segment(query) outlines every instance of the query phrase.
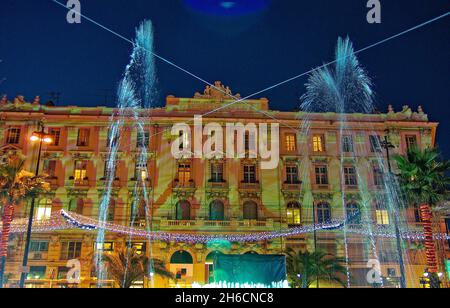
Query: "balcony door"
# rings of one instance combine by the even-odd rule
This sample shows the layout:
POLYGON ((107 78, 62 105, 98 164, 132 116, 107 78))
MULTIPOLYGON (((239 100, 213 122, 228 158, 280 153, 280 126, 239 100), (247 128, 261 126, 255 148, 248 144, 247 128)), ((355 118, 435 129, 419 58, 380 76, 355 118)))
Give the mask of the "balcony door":
POLYGON ((210 220, 213 221, 224 221, 225 219, 224 209, 224 205, 222 201, 218 200, 214 200, 210 205, 210 220))
POLYGON ((189 202, 187 201, 181 201, 177 203, 176 208, 176 220, 191 220, 191 206, 189 202))
POLYGON ((244 220, 257 220, 258 218, 258 210, 257 205, 256 203, 252 201, 249 201, 244 203, 243 212, 243 216, 244 220))

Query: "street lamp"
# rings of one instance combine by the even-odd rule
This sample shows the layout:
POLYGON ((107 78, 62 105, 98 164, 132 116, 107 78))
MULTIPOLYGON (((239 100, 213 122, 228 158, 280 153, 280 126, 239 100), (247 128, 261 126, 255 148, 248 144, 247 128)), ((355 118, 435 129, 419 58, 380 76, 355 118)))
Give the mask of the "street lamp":
MULTIPOLYGON (((32 228, 34 212, 35 204, 35 199, 33 196, 29 213, 29 218, 25 246, 22 266, 22 270, 20 282, 20 288, 24 288, 26 277, 27 279, 28 270, 26 270, 28 262, 28 257, 31 239, 32 228)), ((43 144, 52 144, 53 140, 52 136, 46 133, 45 134, 44 125, 40 122, 38 125, 41 129, 35 132, 31 135, 30 140, 33 143, 39 142, 38 156, 37 160, 37 164, 35 174, 36 178, 39 175, 40 163, 42 148, 43 144)))
MULTIPOLYGON (((400 284, 401 288, 406 288, 407 286, 405 278, 406 276, 404 264, 403 253, 402 253, 399 224, 399 215, 394 214, 394 220, 396 236, 396 244, 397 252, 399 260, 400 272, 400 284)), ((386 134, 383 142, 382 140, 381 145, 386 151, 389 174, 389 178, 391 181, 393 176, 392 169, 390 159, 390 150, 396 147, 390 142, 389 142, 387 134, 390 132, 386 130, 386 134)))

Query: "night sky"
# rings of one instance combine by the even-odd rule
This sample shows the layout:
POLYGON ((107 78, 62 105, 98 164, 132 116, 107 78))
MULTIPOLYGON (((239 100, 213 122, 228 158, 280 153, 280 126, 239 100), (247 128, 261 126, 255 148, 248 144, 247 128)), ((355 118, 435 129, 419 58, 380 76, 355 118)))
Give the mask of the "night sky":
MULTIPOLYGON (((201 4, 219 1, 181 0, 82 0, 82 13, 129 38, 133 38, 135 26, 143 19, 152 19, 155 29, 155 47, 157 53, 209 81, 221 80, 233 90, 245 96, 308 70, 332 59, 337 37, 349 35, 358 50, 359 49, 449 11, 450 1, 438 0, 382 0, 382 25, 371 25, 366 22, 366 0, 325 1, 273 0, 223 1, 222 6, 201 4)), ((44 102, 50 99, 50 92, 61 92, 60 105, 101 106, 115 104, 111 96, 105 103, 105 93, 112 95, 129 59, 131 45, 85 20, 80 25, 68 24, 66 20, 66 10, 49 0, 0 0, 0 79, 7 78, 0 86, 0 93, 7 93, 10 98, 21 93, 29 100, 39 94, 44 102)), ((399 111, 403 105, 410 105, 415 110, 421 104, 432 120, 440 122, 438 141, 445 156, 450 158, 450 142, 448 138, 450 130, 450 85, 448 75, 450 71, 450 17, 358 55, 374 82, 378 109, 385 112, 389 103, 399 111)), ((162 62, 157 62, 159 100, 155 105, 162 106, 168 94, 191 98, 195 92, 205 89, 202 83, 162 62)), ((297 107, 307 78, 302 78, 258 96, 270 98, 272 109, 291 110, 297 107)))

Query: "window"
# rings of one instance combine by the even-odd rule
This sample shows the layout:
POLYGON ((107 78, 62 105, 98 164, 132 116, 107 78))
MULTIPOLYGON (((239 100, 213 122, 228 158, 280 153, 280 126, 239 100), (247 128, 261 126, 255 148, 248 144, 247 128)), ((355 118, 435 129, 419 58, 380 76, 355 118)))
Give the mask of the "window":
POLYGON ((322 135, 314 135, 313 138, 313 151, 316 152, 323 152, 325 151, 324 144, 324 136, 322 135))
POLYGON ((182 186, 186 186, 190 184, 189 183, 191 179, 191 165, 189 164, 179 164, 178 169, 178 178, 179 182, 182 186))
POLYGON ((90 129, 84 128, 80 128, 78 131, 77 146, 81 147, 85 147, 89 146, 90 129))
POLYGON ((134 251, 137 255, 140 255, 145 254, 146 250, 146 243, 142 242, 133 242, 130 244, 131 243, 127 243, 127 247, 134 251))
POLYGON ((318 185, 328 185, 329 183, 328 181, 327 166, 317 166, 315 167, 316 183, 318 185))
POLYGON ((69 273, 69 268, 64 266, 59 266, 58 269, 57 279, 60 280, 65 280, 67 279, 68 271, 69 273))
POLYGON ((287 166, 286 169, 286 184, 299 184, 298 171, 298 167, 296 166, 287 166))
POLYGON ((148 178, 148 174, 147 163, 145 162, 136 162, 135 169, 135 177, 137 180, 146 181, 148 178))
POLYGON ((294 134, 286 134, 285 137, 285 141, 286 151, 291 152, 297 151, 296 150, 296 135, 294 134))
POLYGON ((60 128, 50 128, 49 130, 49 134, 52 138, 52 143, 49 145, 54 146, 59 146, 60 142, 61 130, 60 128))
POLYGON ((346 207, 346 215, 347 223, 352 224, 359 224, 361 221, 361 215, 360 210, 358 204, 354 203, 348 203, 346 207))
POLYGON ((114 250, 114 242, 104 242, 102 243, 97 243, 95 244, 95 248, 97 251, 108 252, 113 252, 114 250))
POLYGON ((36 218, 38 221, 43 220, 48 220, 51 216, 52 204, 52 200, 48 199, 44 199, 39 202, 39 205, 36 211, 36 218))
POLYGON ((110 160, 109 159, 109 158, 105 160, 104 167, 104 178, 107 179, 109 179, 111 175, 114 180, 116 177, 117 170, 118 166, 118 162, 116 161, 111 162, 110 160), (110 162, 112 165, 112 168, 108 167, 110 166, 110 162), (111 169, 113 170, 110 170, 111 169))
POLYGON ((373 135, 369 136, 371 151, 373 153, 381 153, 382 151, 382 144, 381 137, 378 135, 373 135))
POLYGON ((357 186, 357 178, 356 171, 355 167, 344 167, 344 171, 345 185, 348 186, 357 186))
POLYGON ((10 144, 19 144, 20 140, 21 129, 19 128, 10 128, 8 129, 7 138, 7 143, 10 144))
POLYGON ((107 211, 107 220, 110 221, 114 221, 115 218, 116 202, 114 199, 110 199, 109 205, 107 211))
POLYGON ((112 127, 108 129, 107 138, 107 142, 106 146, 108 147, 118 145, 120 138, 120 132, 118 128, 116 127, 112 127))
POLYGON ((70 200, 68 209, 70 212, 74 212, 78 214, 83 214, 83 211, 84 203, 83 199, 74 199, 70 200))
POLYGON ((182 141, 179 148, 181 151, 186 149, 186 151, 189 147, 190 142, 189 138, 189 134, 184 132, 185 131, 180 131, 179 133, 179 137, 180 135, 182 141))
POLYGON ((44 174, 48 175, 48 177, 52 179, 56 178, 56 161, 54 160, 46 160, 44 161, 43 170, 44 174))
POLYGON ((254 165, 244 165, 243 169, 244 173, 244 183, 250 184, 252 183, 256 183, 256 166, 254 165))
POLYGON ((149 146, 150 137, 150 133, 148 132, 141 132, 139 131, 137 135, 137 148, 148 148, 149 146))
POLYGON ((189 202, 187 201, 181 201, 177 203, 176 208, 176 220, 191 220, 191 211, 190 213, 191 206, 189 202))
POLYGON ((414 204, 414 215, 415 221, 416 223, 420 223, 422 222, 422 218, 420 208, 420 206, 416 204, 414 204))
POLYGON ((27 276, 27 279, 30 280, 36 280, 45 279, 46 270, 46 266, 30 266, 30 270, 27 276))
POLYGON ((61 254, 60 259, 63 260, 68 260, 77 259, 81 257, 81 252, 82 242, 62 242, 61 249, 61 254))
POLYGON ((76 184, 82 184, 87 177, 87 162, 85 161, 76 161, 75 163, 74 176, 74 180, 76 184))
POLYGON ((47 252, 48 252, 49 241, 31 241, 30 246, 30 252, 34 253, 47 252))
POLYGON ((376 221, 378 225, 388 225, 390 224, 390 220, 388 211, 386 206, 380 203, 376 203, 376 221))
POLYGON ((287 206, 287 224, 290 225, 300 225, 301 223, 301 209, 300 205, 296 202, 289 202, 287 206))
POLYGON ((353 153, 354 151, 353 137, 349 135, 346 135, 342 136, 342 151, 345 153, 353 153))
POLYGON ((317 206, 317 222, 320 223, 327 223, 331 222, 331 214, 330 205, 327 203, 319 203, 317 206))
POLYGON ((243 208, 243 219, 246 220, 257 220, 258 218, 258 208, 256 203, 252 201, 247 201, 249 202, 245 202, 243 208))
POLYGON ((214 183, 220 183, 224 182, 224 176, 223 171, 224 167, 223 163, 217 163, 213 162, 215 163, 211 163, 211 182, 214 183))
POLYGON ((210 215, 209 219, 212 221, 224 221, 225 217, 224 210, 224 206, 223 202, 219 200, 214 200, 210 205, 210 215))
POLYGON ((375 165, 374 164, 373 169, 374 185, 379 186, 383 186, 384 184, 384 175, 382 170, 379 166, 375 165))
POLYGON ((407 135, 406 137, 406 141, 407 149, 408 151, 413 149, 417 147, 417 137, 414 135, 407 135))

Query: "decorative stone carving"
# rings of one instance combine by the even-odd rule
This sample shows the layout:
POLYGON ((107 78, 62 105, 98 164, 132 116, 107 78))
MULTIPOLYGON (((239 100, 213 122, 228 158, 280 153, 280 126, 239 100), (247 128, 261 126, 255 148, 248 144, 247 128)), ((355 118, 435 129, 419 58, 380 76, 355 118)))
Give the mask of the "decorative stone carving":
POLYGON ((195 93, 194 98, 197 99, 209 99, 220 100, 237 98, 241 98, 241 97, 240 93, 233 95, 231 90, 229 86, 225 86, 220 82, 222 81, 216 81, 213 86, 211 86, 207 85, 203 93, 203 95, 199 93, 200 92, 195 93))

